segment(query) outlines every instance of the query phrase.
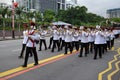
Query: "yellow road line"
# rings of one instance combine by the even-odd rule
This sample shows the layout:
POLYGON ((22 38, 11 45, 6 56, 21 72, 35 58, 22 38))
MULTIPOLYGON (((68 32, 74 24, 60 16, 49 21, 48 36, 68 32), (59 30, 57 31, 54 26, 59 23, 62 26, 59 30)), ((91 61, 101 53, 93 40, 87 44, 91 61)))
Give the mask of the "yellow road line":
POLYGON ((113 80, 111 79, 113 75, 119 71, 120 69, 118 65, 120 62, 119 60, 116 64, 115 62, 116 70, 109 74, 108 76, 108 80, 113 80))
MULTIPOLYGON (((28 64, 26 68, 20 67, 15 68, 4 72, 0 73, 0 77, 3 77, 14 73, 19 71, 24 70, 33 66, 34 63, 30 63, 32 64, 28 64)), ((39 61, 39 64, 41 64, 49 61, 60 57, 64 56, 64 54, 60 54, 60 55, 55 56, 42 60, 39 61)), ((72 51, 75 52, 76 52, 76 50, 72 51)), ((68 54, 70 53, 69 51, 68 54)))
POLYGON ((103 74, 104 74, 110 70, 112 69, 112 63, 116 61, 117 60, 117 56, 119 56, 120 54, 119 52, 120 48, 116 51, 118 51, 118 54, 114 56, 114 59, 112 61, 108 62, 108 68, 107 69, 103 71, 98 74, 98 80, 103 80, 103 74))

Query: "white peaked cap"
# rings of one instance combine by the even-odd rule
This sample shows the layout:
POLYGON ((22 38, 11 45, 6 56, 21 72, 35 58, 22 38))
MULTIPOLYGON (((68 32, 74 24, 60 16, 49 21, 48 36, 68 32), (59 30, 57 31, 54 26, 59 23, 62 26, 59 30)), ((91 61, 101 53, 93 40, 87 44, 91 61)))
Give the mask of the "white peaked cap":
POLYGON ((100 26, 98 25, 96 25, 96 29, 100 29, 100 26))
POLYGON ((67 29, 68 27, 69 26, 65 26, 63 27, 67 29))
POLYGON ((57 28, 55 27, 57 26, 53 26, 53 29, 57 28))
POLYGON ((84 26, 80 26, 80 29, 84 29, 84 26))

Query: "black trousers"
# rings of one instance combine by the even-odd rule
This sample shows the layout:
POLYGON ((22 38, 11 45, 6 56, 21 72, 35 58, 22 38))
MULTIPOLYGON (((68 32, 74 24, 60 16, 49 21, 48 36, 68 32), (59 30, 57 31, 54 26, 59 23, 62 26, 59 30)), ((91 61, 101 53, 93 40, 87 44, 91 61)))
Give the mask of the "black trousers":
POLYGON ((115 39, 111 40, 111 41, 110 43, 112 48, 114 45, 114 40, 115 39))
POLYGON ((65 41, 63 40, 62 39, 61 45, 60 49, 61 47, 61 51, 65 45, 65 41))
POLYGON ((33 52, 35 64, 38 64, 38 58, 37 54, 36 47, 26 47, 26 53, 25 58, 24 65, 27 66, 28 59, 29 57, 29 53, 32 51, 33 52))
POLYGON ((101 50, 102 44, 95 44, 95 48, 94 59, 97 59, 98 52, 99 50, 99 57, 102 58, 102 55, 101 50))
MULTIPOLYGON (((26 48, 26 44, 22 44, 22 49, 20 55, 20 57, 23 57, 23 54, 26 48)), ((32 56, 32 51, 30 51, 30 56, 32 56)))
POLYGON ((79 41, 73 41, 72 44, 72 50, 75 46, 75 48, 78 52, 79 48, 79 41))
POLYGON ((107 41, 107 47, 110 51, 111 48, 110 41, 107 41))
POLYGON ((47 49, 46 40, 44 39, 40 39, 40 45, 39 50, 43 49, 42 48, 42 42, 44 44, 45 50, 47 49))
POLYGON ((54 52, 54 49, 57 44, 58 50, 59 51, 60 51, 60 47, 59 40, 53 40, 53 44, 51 52, 54 52))
POLYGON ((93 53, 94 47, 94 42, 89 42, 89 50, 92 54, 93 53))
POLYGON ((50 49, 53 41, 53 37, 51 37, 49 41, 50 43, 49 42, 49 47, 48 48, 50 49))
POLYGON ((68 49, 70 49, 70 53, 72 53, 72 42, 65 42, 65 53, 63 54, 67 54, 68 49))
POLYGON ((106 50, 107 53, 107 43, 103 43, 105 44, 101 44, 101 53, 104 54, 106 50))
POLYGON ((88 50, 88 44, 90 43, 81 43, 81 48, 79 56, 82 57, 83 53, 83 48, 85 48, 85 56, 87 56, 88 52, 89 48, 88 50))

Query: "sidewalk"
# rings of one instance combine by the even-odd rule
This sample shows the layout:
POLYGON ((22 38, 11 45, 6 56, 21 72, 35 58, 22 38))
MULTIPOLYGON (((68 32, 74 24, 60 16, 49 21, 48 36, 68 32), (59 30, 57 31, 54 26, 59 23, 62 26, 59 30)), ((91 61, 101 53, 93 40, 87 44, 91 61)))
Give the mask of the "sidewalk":
POLYGON ((23 36, 19 37, 20 36, 15 36, 15 39, 14 39, 11 37, 5 37, 5 39, 2 38, 4 37, 0 37, 0 41, 8 40, 12 40, 21 39, 23 38, 23 36))

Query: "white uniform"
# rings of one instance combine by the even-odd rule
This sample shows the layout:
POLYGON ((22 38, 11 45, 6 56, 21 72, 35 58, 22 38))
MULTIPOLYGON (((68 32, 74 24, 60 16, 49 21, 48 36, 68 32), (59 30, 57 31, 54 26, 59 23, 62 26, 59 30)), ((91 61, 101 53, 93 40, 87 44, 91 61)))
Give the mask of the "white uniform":
POLYGON ((81 38, 81 43, 88 43, 88 35, 90 34, 86 33, 88 32, 82 31, 81 38))
POLYGON ((53 33, 53 40, 59 40, 59 35, 60 35, 58 31, 56 30, 54 30, 53 33))
MULTIPOLYGON (((36 47, 36 43, 35 40, 39 40, 39 36, 35 32, 32 35, 29 35, 30 38, 31 38, 32 40, 29 39, 26 45, 27 47, 36 47), (34 40, 32 41, 32 40, 34 40), (34 41, 34 42, 33 41, 34 41)), ((29 31, 29 34, 32 33, 34 30, 31 30, 29 31)))
POLYGON ((72 32, 68 30, 67 30, 65 34, 65 42, 72 42, 72 32))
POLYGON ((23 44, 26 44, 28 39, 27 33, 28 35, 28 30, 24 30, 26 31, 23 31, 23 44))

